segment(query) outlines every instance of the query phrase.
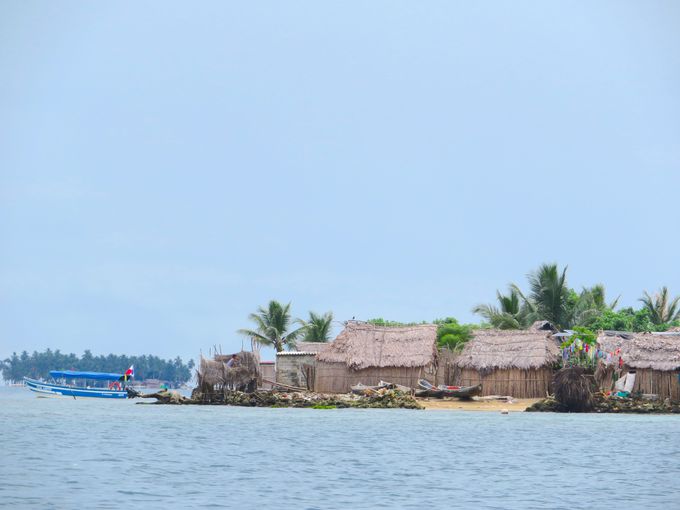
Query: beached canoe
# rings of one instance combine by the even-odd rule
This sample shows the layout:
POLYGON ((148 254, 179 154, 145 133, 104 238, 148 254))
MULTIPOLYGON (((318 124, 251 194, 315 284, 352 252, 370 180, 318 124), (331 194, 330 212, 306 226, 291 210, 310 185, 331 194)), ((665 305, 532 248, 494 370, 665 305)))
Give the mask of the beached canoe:
POLYGON ((444 394, 443 390, 435 388, 430 389, 420 389, 415 391, 415 396, 423 398, 425 397, 430 398, 443 398, 444 394))
POLYGON ((481 395, 482 391, 482 384, 464 387, 440 385, 437 388, 426 380, 422 379, 419 382, 419 386, 423 389, 416 391, 415 395, 419 396, 436 398, 453 397, 465 399, 475 396, 481 395))
POLYGON ((455 397, 463 399, 481 395, 482 391, 482 384, 472 386, 462 387, 458 389, 442 389, 444 396, 448 396, 455 397))

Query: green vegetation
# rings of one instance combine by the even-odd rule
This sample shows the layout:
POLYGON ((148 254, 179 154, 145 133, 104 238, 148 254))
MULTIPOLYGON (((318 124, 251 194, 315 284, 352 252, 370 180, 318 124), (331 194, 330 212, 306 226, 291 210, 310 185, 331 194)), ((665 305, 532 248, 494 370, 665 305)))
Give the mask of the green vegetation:
POLYGON ((326 314, 320 315, 310 311, 309 314, 309 320, 307 321, 300 319, 297 321, 304 327, 304 334, 303 341, 308 342, 328 342, 331 338, 333 316, 332 312, 327 312, 326 314))
MULTIPOLYGON (((471 310, 485 320, 482 324, 461 324, 454 318, 435 319, 432 323, 438 325, 437 345, 459 352, 472 335, 472 330, 490 327, 501 329, 525 329, 535 322, 543 320, 550 321, 557 329, 575 329, 587 339, 587 331, 610 330, 639 332, 656 331, 665 331, 672 327, 680 326, 680 296, 672 298, 667 287, 663 287, 652 297, 645 291, 640 301, 644 304, 641 309, 626 308, 617 310, 619 297, 608 303, 604 285, 600 284, 582 288, 580 292, 570 287, 567 281, 567 267, 560 269, 557 264, 544 264, 527 275, 528 291, 524 292, 517 284, 510 284, 507 295, 496 291, 497 304, 479 304, 471 310)), ((273 346, 277 352, 294 346, 297 339, 301 338, 307 342, 326 342, 331 339, 333 316, 332 311, 322 315, 309 311, 309 320, 291 319, 290 304, 285 305, 271 300, 267 308, 259 307, 257 312, 248 316, 255 324, 255 329, 242 329, 237 331, 263 345, 273 346), (301 325, 298 329, 290 329, 293 323, 301 325)), ((402 327, 422 325, 429 322, 402 322, 389 320, 379 317, 365 322, 382 327, 402 327)))
POLYGON ((617 311, 611 310, 604 311, 601 315, 595 317, 590 321, 586 322, 586 326, 594 330, 608 330, 638 332, 665 331, 672 327, 680 326, 680 320, 676 320, 660 324, 655 324, 651 319, 649 310, 645 308, 638 310, 628 307, 617 311))
POLYGON ((561 344, 561 348, 567 348, 574 345, 574 350, 569 355, 568 359, 563 364, 563 366, 579 366, 592 369, 596 368, 598 360, 593 356, 589 356, 589 350, 594 348, 597 342, 597 337, 596 333, 586 328, 580 327, 574 327, 574 333, 561 344))
POLYGON ((135 380, 156 379, 167 381, 176 386, 186 382, 191 378, 194 363, 192 359, 185 365, 179 356, 173 360, 163 360, 159 357, 150 355, 136 356, 116 355, 112 354, 95 356, 87 349, 81 358, 74 354, 64 354, 57 350, 48 349, 44 352, 34 352, 30 355, 25 351, 19 355, 15 353, 0 363, 4 381, 19 382, 25 377, 48 379, 50 370, 67 370, 124 373, 127 368, 134 364, 135 380))
POLYGON ((607 304, 605 287, 600 284, 583 288, 580 293, 569 287, 567 281, 567 267, 560 270, 556 264, 543 264, 535 271, 528 274, 529 291, 525 294, 517 284, 511 284, 509 295, 504 295, 497 290, 498 305, 490 304, 481 304, 474 307, 473 312, 481 316, 493 327, 501 329, 524 329, 537 320, 547 320, 559 329, 569 329, 581 326, 596 330, 602 329, 628 331, 663 331, 673 326, 680 325, 680 297, 671 300, 668 289, 664 287, 652 297, 646 291, 640 300, 643 304, 642 309, 636 311, 631 308, 615 311, 619 298, 607 304))
POLYGON ((680 320, 680 307, 678 306, 680 302, 680 296, 671 300, 669 295, 668 288, 664 286, 659 292, 652 297, 645 291, 643 297, 639 299, 643 304, 643 308, 649 312, 649 318, 653 324, 658 325, 678 320, 680 320))
POLYGON ((562 348, 570 347, 573 343, 579 343, 582 345, 586 344, 590 346, 594 346, 597 341, 597 337, 596 333, 586 328, 580 327, 575 327, 573 331, 574 333, 564 341, 561 345, 562 348))
POLYGON ((241 329, 237 332, 248 337, 260 344, 274 347, 278 353, 283 351, 285 347, 293 347, 298 336, 306 331, 304 326, 291 331, 289 329, 292 322, 290 311, 291 303, 284 305, 274 300, 269 302, 267 309, 259 307, 257 313, 249 314, 249 319, 256 324, 256 329, 241 329))
POLYGON ((497 298, 499 306, 481 304, 474 307, 473 312, 483 317, 491 325, 495 328, 502 329, 523 329, 527 327, 531 324, 531 310, 526 303, 520 303, 520 293, 513 288, 510 288, 510 293, 506 296, 497 290, 497 298))
POLYGON ((437 345, 443 348, 447 348, 455 352, 459 352, 463 348, 465 344, 472 336, 472 325, 460 325, 457 320, 453 318, 446 318, 446 322, 440 321, 437 333, 437 345))
MULTIPOLYGON (((437 336, 437 343, 438 347, 447 348, 455 352, 459 352, 463 348, 465 344, 472 336, 473 329, 478 329, 484 327, 484 325, 477 325, 469 324, 461 325, 454 317, 447 317, 442 319, 435 319, 430 323, 438 325, 437 336)), ((400 327, 415 326, 429 323, 425 321, 405 323, 378 318, 367 320, 368 323, 384 327, 400 327)))

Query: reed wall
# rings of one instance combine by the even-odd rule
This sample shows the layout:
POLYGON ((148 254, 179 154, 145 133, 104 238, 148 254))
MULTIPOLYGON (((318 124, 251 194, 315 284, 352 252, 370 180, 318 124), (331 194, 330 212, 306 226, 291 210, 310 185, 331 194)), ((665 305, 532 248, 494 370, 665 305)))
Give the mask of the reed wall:
POLYGON ((440 349, 438 356, 438 363, 436 375, 433 381, 427 376, 428 381, 436 385, 454 385, 453 381, 456 373, 459 369, 454 365, 459 355, 447 349, 440 349))
MULTIPOLYGON (((633 389, 633 393, 641 392, 647 394, 657 394, 661 400, 669 398, 673 401, 680 401, 680 382, 678 379, 680 371, 664 371, 649 369, 635 369, 624 366, 623 371, 624 375, 627 371, 635 371, 636 375, 635 383, 633 389)), ((601 389, 606 392, 614 389, 614 380, 613 378, 614 368, 609 368, 600 384, 601 389)))
POLYGON ((550 393, 553 370, 548 367, 537 369, 496 369, 486 373, 472 369, 452 369, 447 375, 449 379, 445 384, 464 386, 482 384, 482 395, 494 395, 511 396, 517 398, 544 398, 550 393))
POLYGON ((345 363, 330 363, 317 361, 314 387, 314 391, 321 393, 346 393, 350 391, 351 387, 359 383, 370 386, 378 385, 381 380, 414 388, 418 388, 418 379, 423 378, 433 381, 435 374, 435 369, 431 364, 426 367, 373 367, 361 370, 350 370, 345 363))

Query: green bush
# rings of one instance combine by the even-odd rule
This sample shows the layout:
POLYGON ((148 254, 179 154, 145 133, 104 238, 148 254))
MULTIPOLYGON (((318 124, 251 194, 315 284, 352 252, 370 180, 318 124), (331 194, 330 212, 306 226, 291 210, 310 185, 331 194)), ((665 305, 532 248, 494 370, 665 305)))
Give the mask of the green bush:
POLYGON ((457 320, 453 318, 447 318, 445 322, 440 322, 437 333, 437 345, 442 348, 447 348, 455 352, 462 350, 463 347, 467 341, 469 341, 472 336, 472 327, 469 325, 460 325, 457 320))
POLYGON ((679 325, 678 321, 661 324, 653 324, 648 309, 635 310, 629 307, 618 311, 606 310, 586 323, 588 328, 594 330, 608 330, 638 332, 646 332, 665 331, 672 327, 679 325))

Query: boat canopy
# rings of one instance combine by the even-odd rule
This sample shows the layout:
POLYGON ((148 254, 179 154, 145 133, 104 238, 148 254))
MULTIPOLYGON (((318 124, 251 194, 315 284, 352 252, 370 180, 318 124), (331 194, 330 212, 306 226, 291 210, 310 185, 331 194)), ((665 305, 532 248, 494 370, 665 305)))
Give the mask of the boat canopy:
POLYGON ((65 370, 67 371, 50 371, 50 375, 55 378, 76 378, 98 380, 106 380, 110 381, 122 379, 124 374, 93 372, 75 371, 65 370))

